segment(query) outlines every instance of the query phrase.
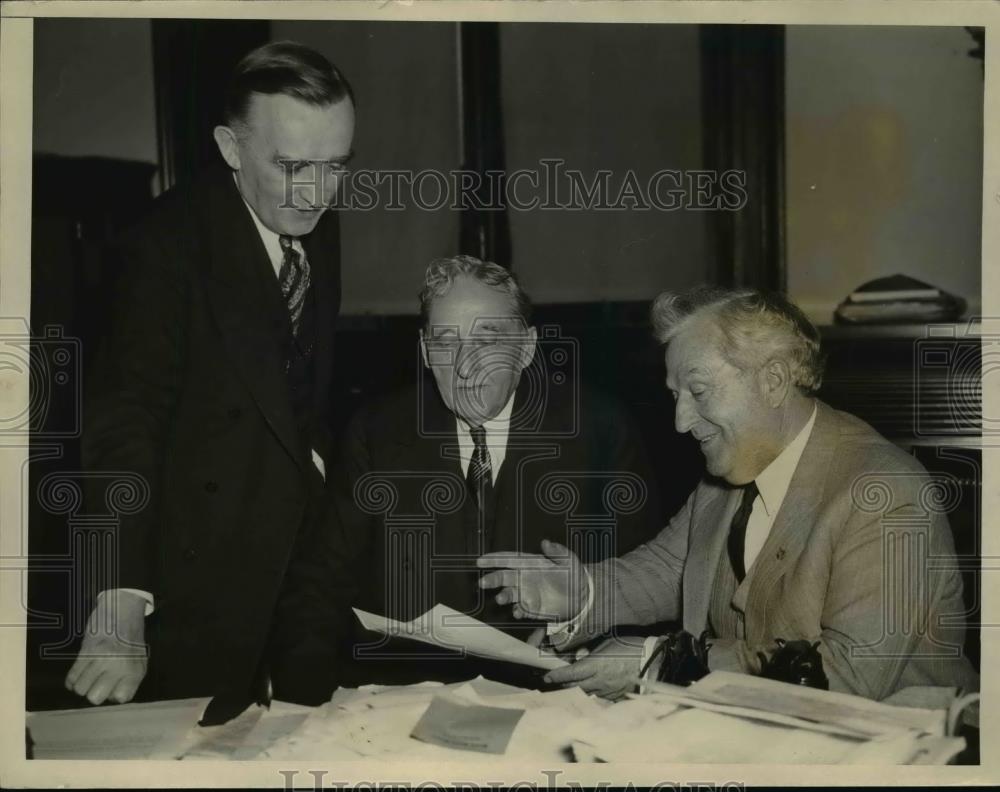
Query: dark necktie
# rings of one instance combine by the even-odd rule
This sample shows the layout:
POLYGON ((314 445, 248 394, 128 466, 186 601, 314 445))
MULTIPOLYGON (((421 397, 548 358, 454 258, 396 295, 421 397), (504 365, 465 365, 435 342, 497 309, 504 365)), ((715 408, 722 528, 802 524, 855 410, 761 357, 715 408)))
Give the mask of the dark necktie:
POLYGON ((492 489, 492 472, 491 461, 486 440, 486 430, 481 426, 471 428, 470 432, 474 443, 474 448, 467 473, 467 483, 481 509, 488 502, 492 489))
POLYGON ((287 306, 293 330, 293 334, 297 334, 305 301, 306 294, 310 284, 310 275, 308 261, 293 248, 293 237, 286 235, 279 235, 279 242, 284 255, 278 278, 281 290, 287 306))
POLYGON ((759 492, 755 481, 744 486, 741 503, 732 520, 728 540, 728 555, 738 584, 744 580, 746 572, 744 566, 745 539, 748 521, 752 511, 754 502, 759 492))

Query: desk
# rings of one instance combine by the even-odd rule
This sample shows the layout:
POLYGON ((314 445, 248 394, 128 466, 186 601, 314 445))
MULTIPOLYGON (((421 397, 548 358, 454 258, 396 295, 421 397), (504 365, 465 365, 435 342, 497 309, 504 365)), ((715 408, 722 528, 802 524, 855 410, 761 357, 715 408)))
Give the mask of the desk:
MULTIPOLYGON (((196 725, 208 699, 193 699, 29 714, 28 725, 34 744, 34 758, 143 759, 278 759, 288 761, 382 759, 480 762, 487 758, 527 762, 577 761, 795 764, 943 764, 953 759, 965 745, 964 739, 897 729, 866 740, 845 736, 835 728, 818 724, 806 728, 790 725, 786 716, 772 716, 771 722, 735 715, 722 708, 679 705, 667 695, 649 694, 612 704, 585 694, 578 688, 546 692, 527 690, 480 678, 449 685, 434 683, 395 687, 375 686, 338 690, 330 702, 314 709, 275 701, 269 711, 255 706, 225 725, 202 729, 196 725), (501 757, 414 740, 411 734, 435 697, 477 706, 523 709, 501 757)), ((919 712, 844 696, 865 707, 884 706, 891 715, 919 712)))

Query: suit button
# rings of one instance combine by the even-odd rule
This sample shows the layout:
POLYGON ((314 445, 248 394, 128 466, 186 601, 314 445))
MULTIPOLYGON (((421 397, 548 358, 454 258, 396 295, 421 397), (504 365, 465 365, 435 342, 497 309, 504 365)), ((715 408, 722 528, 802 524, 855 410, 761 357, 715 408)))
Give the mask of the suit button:
POLYGON ((241 409, 238 407, 231 407, 227 412, 228 417, 233 420, 237 420, 241 417, 242 413, 241 409))
POLYGON ((213 481, 207 481, 204 486, 205 491, 209 493, 216 493, 219 489, 217 482, 213 481))
POLYGON ((183 550, 182 555, 183 559, 190 561, 195 559, 196 555, 196 551, 192 548, 187 548, 183 550))

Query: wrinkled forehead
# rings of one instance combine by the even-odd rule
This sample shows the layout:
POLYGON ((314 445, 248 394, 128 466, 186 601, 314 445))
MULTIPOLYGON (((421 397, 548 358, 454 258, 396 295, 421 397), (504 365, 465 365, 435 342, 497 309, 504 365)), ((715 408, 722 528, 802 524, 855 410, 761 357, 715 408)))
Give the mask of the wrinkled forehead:
POLYGON ((427 331, 434 335, 450 332, 464 336, 501 333, 507 334, 522 333, 527 329, 523 319, 517 315, 512 297, 508 293, 482 283, 465 278, 457 278, 446 293, 432 298, 428 312, 427 331))
POLYGON ((726 364, 722 351, 722 332, 715 323, 706 317, 695 317, 685 322, 666 346, 665 356, 668 388, 674 389, 695 377, 715 377, 726 364))
POLYGON ((351 150, 354 128, 354 110, 349 98, 330 105, 313 105, 286 95, 266 95, 254 94, 247 116, 247 126, 251 132, 251 139, 261 154, 289 159, 326 161, 342 157, 351 150))

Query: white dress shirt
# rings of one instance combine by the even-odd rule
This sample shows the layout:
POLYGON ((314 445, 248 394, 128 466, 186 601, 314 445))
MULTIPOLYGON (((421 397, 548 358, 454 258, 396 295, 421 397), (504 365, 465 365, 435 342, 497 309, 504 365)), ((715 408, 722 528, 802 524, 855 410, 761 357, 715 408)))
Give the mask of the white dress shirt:
POLYGON ((784 500, 789 486, 815 422, 816 410, 814 406, 811 416, 796 436, 758 476, 755 480, 758 490, 747 525, 744 549, 744 569, 749 573, 753 564, 771 531, 775 518, 784 500))
MULTIPOLYGON (((256 213, 244 198, 244 204, 249 212, 262 241, 277 279, 285 256, 281 248, 279 235, 266 227, 260 220, 256 213)), ((100 605, 105 594, 114 591, 124 591, 135 594, 146 600, 145 616, 147 616, 154 611, 154 598, 151 593, 142 590, 125 588, 101 591, 95 604, 95 609, 100 605)), ((325 482, 325 462, 315 449, 311 449, 312 461, 325 482)), ((300 260, 306 260, 305 252, 298 238, 293 238, 292 247, 300 256, 300 260)), ((235 183, 237 178, 234 172, 233 177, 235 183)))

